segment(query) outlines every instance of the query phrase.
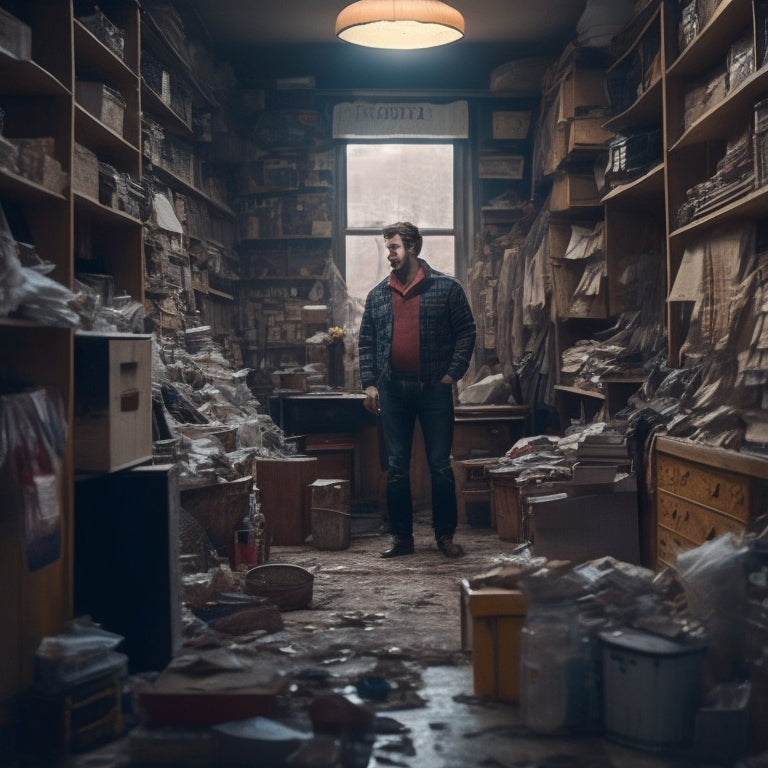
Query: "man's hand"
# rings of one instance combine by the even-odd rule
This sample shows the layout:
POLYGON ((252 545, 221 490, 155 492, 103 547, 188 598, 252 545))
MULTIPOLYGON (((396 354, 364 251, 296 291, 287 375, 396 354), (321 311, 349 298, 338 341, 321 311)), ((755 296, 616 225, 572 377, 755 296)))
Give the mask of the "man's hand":
POLYGON ((376 415, 380 414, 379 401, 379 396, 378 389, 374 386, 370 386, 365 389, 365 394, 364 407, 370 412, 376 415))

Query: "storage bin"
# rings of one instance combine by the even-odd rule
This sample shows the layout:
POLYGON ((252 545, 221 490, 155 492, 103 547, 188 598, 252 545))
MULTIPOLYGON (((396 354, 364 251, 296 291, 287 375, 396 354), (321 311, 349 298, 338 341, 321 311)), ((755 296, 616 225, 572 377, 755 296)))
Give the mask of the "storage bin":
POLYGON ((521 634, 527 611, 527 602, 521 591, 497 588, 467 589, 467 597, 472 623, 472 635, 471 639, 474 694, 481 696, 486 696, 513 702, 519 699, 519 675, 521 652, 521 634))
POLYGON ((679 748, 692 743, 696 713, 700 700, 701 671, 705 646, 698 644, 684 644, 635 629, 621 629, 614 631, 601 633, 603 681, 603 715, 605 736, 612 741, 643 749, 656 750, 679 748))
POLYGON ((99 199, 99 162, 96 154, 79 143, 75 143, 74 148, 72 182, 73 191, 89 196, 94 199, 99 199))
POLYGON ((109 128, 122 137, 123 133, 123 127, 126 104, 119 92, 100 82, 77 80, 75 93, 76 101, 87 111, 109 128))

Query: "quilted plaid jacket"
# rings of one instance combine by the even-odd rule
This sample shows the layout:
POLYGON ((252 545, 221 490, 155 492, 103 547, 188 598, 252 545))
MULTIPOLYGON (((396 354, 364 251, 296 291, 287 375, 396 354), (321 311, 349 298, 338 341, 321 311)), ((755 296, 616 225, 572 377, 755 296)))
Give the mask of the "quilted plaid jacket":
MULTIPOLYGON (((420 365, 419 378, 423 383, 430 384, 437 382, 446 374, 456 381, 466 374, 474 348, 476 332, 474 319, 465 293, 459 281, 453 277, 433 269, 423 260, 418 259, 426 277, 417 287, 420 293, 420 365)), ((391 374, 390 359, 393 324, 393 312, 388 276, 371 290, 366 299, 358 340, 360 376, 363 389, 388 379, 391 374)))

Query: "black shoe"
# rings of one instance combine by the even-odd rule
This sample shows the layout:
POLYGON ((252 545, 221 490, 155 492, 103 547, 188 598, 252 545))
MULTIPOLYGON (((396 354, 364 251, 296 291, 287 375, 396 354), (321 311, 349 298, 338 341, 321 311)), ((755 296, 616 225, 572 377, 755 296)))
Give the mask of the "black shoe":
POLYGON ((392 558, 415 553, 414 552, 414 543, 412 538, 400 538, 394 537, 391 547, 381 553, 381 558, 392 558))
POLYGON ((442 536, 436 539, 438 548, 447 558, 457 558, 465 554, 465 553, 462 547, 454 542, 451 536, 442 536))

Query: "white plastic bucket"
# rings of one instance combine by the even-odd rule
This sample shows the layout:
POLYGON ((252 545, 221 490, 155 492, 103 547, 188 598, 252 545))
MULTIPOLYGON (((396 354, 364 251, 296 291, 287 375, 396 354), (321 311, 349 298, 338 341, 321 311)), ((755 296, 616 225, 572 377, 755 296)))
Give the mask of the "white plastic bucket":
POLYGON ((623 629, 601 633, 603 668, 603 724, 606 738, 629 746, 651 750, 673 749, 692 743, 696 711, 699 705, 701 690, 701 669, 705 648, 700 644, 684 644, 634 629, 623 629))

